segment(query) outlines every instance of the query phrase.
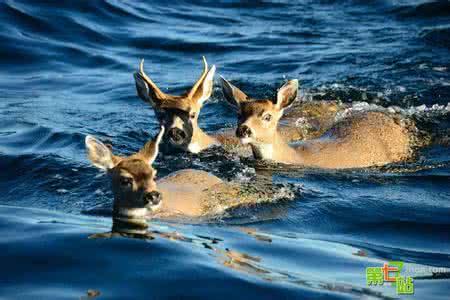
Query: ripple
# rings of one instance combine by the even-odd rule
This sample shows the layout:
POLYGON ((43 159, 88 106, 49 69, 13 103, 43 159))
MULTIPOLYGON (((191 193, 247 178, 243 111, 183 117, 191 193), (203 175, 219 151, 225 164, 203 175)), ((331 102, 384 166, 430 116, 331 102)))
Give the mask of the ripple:
MULTIPOLYGON (((0 220, 0 260, 10 271, 7 283, 0 284, 1 293, 14 298, 81 298, 90 290, 100 292, 100 297, 127 295, 134 298, 152 295, 167 297, 221 298, 224 290, 231 291, 228 297, 287 298, 390 298, 396 291, 387 287, 379 292, 367 287, 363 274, 366 267, 379 266, 386 260, 399 260, 422 266, 448 266, 450 143, 449 6, 445 1, 286 1, 134 1, 39 1, 6 0, 0 3, 0 198, 0 220), (383 167, 342 171, 306 169, 258 163, 214 147, 199 155, 161 152, 154 166, 162 176, 183 168, 206 170, 224 179, 263 189, 278 189, 280 198, 293 195, 291 200, 279 200, 246 209, 238 209, 207 220, 152 220, 149 225, 156 238, 147 240, 127 238, 87 239, 89 235, 109 230, 113 197, 108 176, 89 165, 84 147, 84 136, 89 133, 113 144, 115 153, 126 155, 138 150, 157 130, 157 121, 152 109, 137 99, 133 75, 140 58, 149 59, 148 71, 165 92, 182 93, 198 78, 202 54, 223 75, 253 98, 276 98, 277 89, 288 79, 297 78, 301 81, 301 101, 338 101, 343 108, 336 119, 365 111, 384 111, 415 122, 426 147, 418 149, 415 160, 383 167), (75 282, 68 290, 67 282, 75 282), (55 211, 34 210, 29 207, 55 211)), ((199 123, 208 132, 235 127, 237 113, 225 105, 220 86, 216 81, 213 96, 202 111, 199 123)), ((415 297, 441 299, 449 294, 447 280, 430 280, 417 284, 415 297)), ((316 125, 305 118, 296 122, 301 126, 316 125)))
POLYGON ((401 6, 394 9, 393 8, 393 12, 402 18, 430 19, 438 17, 446 17, 450 16, 450 4, 446 1, 431 1, 429 2, 422 3, 415 5, 401 6))
POLYGON ((447 47, 445 48, 450 48, 450 27, 436 27, 432 28, 427 28, 421 31, 420 36, 427 41, 433 45, 447 47))

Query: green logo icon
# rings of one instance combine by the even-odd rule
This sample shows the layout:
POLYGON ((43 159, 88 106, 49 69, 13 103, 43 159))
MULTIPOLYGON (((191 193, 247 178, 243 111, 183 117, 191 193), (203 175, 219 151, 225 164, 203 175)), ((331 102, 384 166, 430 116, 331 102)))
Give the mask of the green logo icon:
POLYGON ((414 287, 413 278, 409 276, 401 276, 401 272, 403 268, 403 262, 397 261, 391 261, 391 262, 383 264, 383 267, 366 267, 366 282, 368 286, 382 286, 385 282, 389 282, 393 284, 396 288, 396 293, 400 295, 401 294, 414 294, 414 287))

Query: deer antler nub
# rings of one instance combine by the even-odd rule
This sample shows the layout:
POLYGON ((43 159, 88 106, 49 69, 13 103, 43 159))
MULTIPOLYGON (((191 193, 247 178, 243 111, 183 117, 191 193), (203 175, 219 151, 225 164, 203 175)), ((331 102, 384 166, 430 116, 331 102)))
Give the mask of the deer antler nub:
POLYGON ((144 67, 144 59, 142 59, 140 65, 140 70, 139 74, 145 81, 150 87, 152 91, 153 91, 155 95, 159 100, 163 100, 167 98, 165 93, 163 93, 151 79, 145 74, 144 67))
POLYGON ((205 78, 208 72, 208 65, 206 60, 204 56, 202 56, 204 67, 203 73, 202 73, 200 77, 194 85, 190 91, 188 95, 189 98, 192 98, 195 94, 197 90, 205 78))

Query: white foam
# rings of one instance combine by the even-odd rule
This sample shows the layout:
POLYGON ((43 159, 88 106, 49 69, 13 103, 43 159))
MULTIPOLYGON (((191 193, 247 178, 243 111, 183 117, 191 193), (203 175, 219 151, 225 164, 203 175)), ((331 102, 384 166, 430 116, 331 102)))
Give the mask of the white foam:
POLYGON ((372 104, 365 102, 355 102, 349 107, 344 110, 337 113, 335 119, 337 121, 339 121, 350 116, 355 113, 374 111, 383 112, 393 113, 398 114, 405 117, 420 116, 432 113, 433 114, 447 114, 450 110, 450 102, 446 105, 435 104, 428 106, 424 104, 417 106, 413 106, 406 108, 402 108, 398 106, 392 106, 386 107, 380 106, 376 104, 372 104))
POLYGON ((64 189, 57 189, 56 192, 60 194, 64 194, 68 193, 68 190, 64 189))

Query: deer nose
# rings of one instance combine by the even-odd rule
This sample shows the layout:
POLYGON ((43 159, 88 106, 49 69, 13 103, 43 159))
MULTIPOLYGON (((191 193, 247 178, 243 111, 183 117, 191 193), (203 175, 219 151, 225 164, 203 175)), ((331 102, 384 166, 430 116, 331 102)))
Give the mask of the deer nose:
POLYGON ((161 193, 160 193, 157 191, 153 191, 149 192, 146 192, 144 195, 144 201, 145 205, 150 205, 154 206, 158 205, 161 201, 161 193))
POLYGON ((174 127, 169 130, 168 135, 172 143, 177 144, 182 144, 186 138, 187 137, 186 133, 182 130, 178 128, 174 127))
POLYGON ((246 125, 241 125, 237 128, 236 132, 236 136, 239 138, 247 138, 252 136, 252 130, 246 125))

